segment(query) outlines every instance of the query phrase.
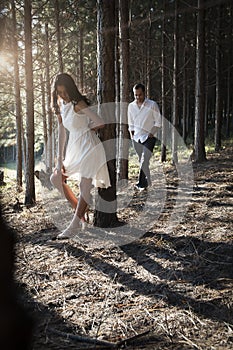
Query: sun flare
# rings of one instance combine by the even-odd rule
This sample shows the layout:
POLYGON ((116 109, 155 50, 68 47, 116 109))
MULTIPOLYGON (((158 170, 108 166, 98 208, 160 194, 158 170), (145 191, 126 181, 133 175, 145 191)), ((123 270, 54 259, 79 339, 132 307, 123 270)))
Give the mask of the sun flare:
POLYGON ((0 52, 0 70, 10 70, 12 68, 11 55, 9 53, 5 52, 0 52))

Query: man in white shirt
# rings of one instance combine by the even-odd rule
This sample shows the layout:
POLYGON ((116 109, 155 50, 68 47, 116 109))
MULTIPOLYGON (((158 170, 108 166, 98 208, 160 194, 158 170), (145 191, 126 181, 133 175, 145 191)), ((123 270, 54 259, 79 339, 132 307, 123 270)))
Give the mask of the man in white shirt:
POLYGON ((155 135, 157 131, 161 126, 161 115, 158 106, 156 102, 145 97, 145 86, 140 83, 133 87, 134 98, 133 102, 129 103, 128 108, 128 127, 135 151, 138 154, 140 166, 138 181, 136 188, 140 190, 144 190, 151 185, 151 181, 149 165, 150 159, 152 155, 156 140, 155 135))

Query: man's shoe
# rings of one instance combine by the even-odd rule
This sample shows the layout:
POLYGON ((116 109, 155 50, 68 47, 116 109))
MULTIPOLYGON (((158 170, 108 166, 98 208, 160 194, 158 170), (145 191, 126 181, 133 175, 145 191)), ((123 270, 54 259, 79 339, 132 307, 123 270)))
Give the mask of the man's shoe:
POLYGON ((140 191, 140 192, 145 190, 147 187, 141 187, 136 184, 134 187, 136 190, 140 191))

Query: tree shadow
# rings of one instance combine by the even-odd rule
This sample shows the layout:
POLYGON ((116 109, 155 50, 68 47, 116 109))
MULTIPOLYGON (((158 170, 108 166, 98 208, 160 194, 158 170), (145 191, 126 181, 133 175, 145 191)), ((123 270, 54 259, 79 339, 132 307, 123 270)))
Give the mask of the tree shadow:
MULTIPOLYGON (((232 322, 232 309, 223 304, 221 299, 214 299, 210 301, 206 301, 190 296, 184 289, 180 288, 181 284, 180 282, 188 284, 194 288, 200 285, 213 289, 219 290, 224 287, 224 282, 228 279, 233 279, 233 255, 232 245, 227 243, 215 243, 202 240, 195 237, 173 236, 168 234, 149 232, 142 238, 118 248, 126 255, 134 260, 136 264, 141 266, 155 277, 155 282, 148 281, 144 281, 114 265, 95 255, 95 250, 89 251, 83 246, 77 247, 77 243, 73 244, 68 241, 58 241, 53 239, 58 230, 54 227, 30 234, 22 235, 20 239, 22 243, 27 243, 45 245, 56 249, 60 251, 66 251, 69 255, 78 259, 85 259, 85 263, 108 276, 112 281, 117 275, 117 281, 127 289, 148 297, 157 301, 161 299, 169 305, 177 307, 184 310, 191 310, 198 315, 210 319, 230 323, 232 322), (164 259, 169 262, 179 264, 180 270, 162 266, 155 257, 164 259)), ((56 305, 46 305, 33 301, 29 294, 25 296, 31 306, 32 312, 36 314, 36 322, 38 326, 34 337, 42 339, 40 343, 46 342, 57 343, 53 335, 49 335, 48 330, 52 327, 60 329, 62 331, 77 333, 77 326, 59 316, 55 310, 56 305)), ((160 342, 169 342, 166 338, 160 338, 160 342)))
MULTIPOLYGON (((177 281, 181 278, 193 285, 208 285, 209 288, 221 289, 221 281, 232 278, 232 246, 224 243, 218 243, 204 242, 197 239, 189 239, 182 237, 175 238, 168 235, 163 235, 163 239, 172 242, 177 252, 182 249, 184 253, 184 246, 187 253, 186 256, 179 257, 179 254, 171 253, 171 249, 160 249, 160 254, 164 259, 175 260, 180 260, 183 264, 187 259, 186 269, 184 265, 183 271, 177 271, 173 273, 148 257, 148 246, 146 246, 146 255, 144 250, 143 243, 135 242, 129 244, 121 247, 122 251, 135 260, 136 263, 141 265, 147 270, 155 276, 159 273, 164 274, 165 279, 177 281), (195 265, 196 273, 192 273, 194 277, 190 277, 190 265, 195 265), (210 271, 210 266, 212 271, 216 271, 214 278, 210 271), (215 283, 215 280, 220 281, 215 283)), ((81 248, 74 247, 70 243, 52 242, 46 242, 48 244, 59 249, 64 249, 64 243, 68 253, 74 257, 79 258, 85 256, 85 262, 106 274, 111 278, 117 275, 119 282, 129 289, 134 291, 140 294, 154 298, 158 298, 162 297, 169 305, 179 307, 183 309, 190 309, 191 307, 194 312, 207 318, 225 322, 232 322, 232 309, 221 304, 221 300, 204 301, 198 300, 187 295, 182 291, 173 290, 166 282, 153 283, 140 280, 119 268, 95 256, 81 248)))

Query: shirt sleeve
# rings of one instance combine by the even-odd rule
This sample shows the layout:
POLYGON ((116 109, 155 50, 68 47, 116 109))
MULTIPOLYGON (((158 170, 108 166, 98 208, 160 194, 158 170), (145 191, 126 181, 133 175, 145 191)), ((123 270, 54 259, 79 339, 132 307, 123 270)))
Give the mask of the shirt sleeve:
POLYGON ((130 103, 128 106, 128 130, 130 131, 134 131, 134 123, 133 118, 132 107, 130 103))
POLYGON ((159 127, 157 128, 161 128, 162 124, 162 120, 159 108, 157 103, 155 102, 154 102, 152 107, 154 120, 154 126, 159 127))

